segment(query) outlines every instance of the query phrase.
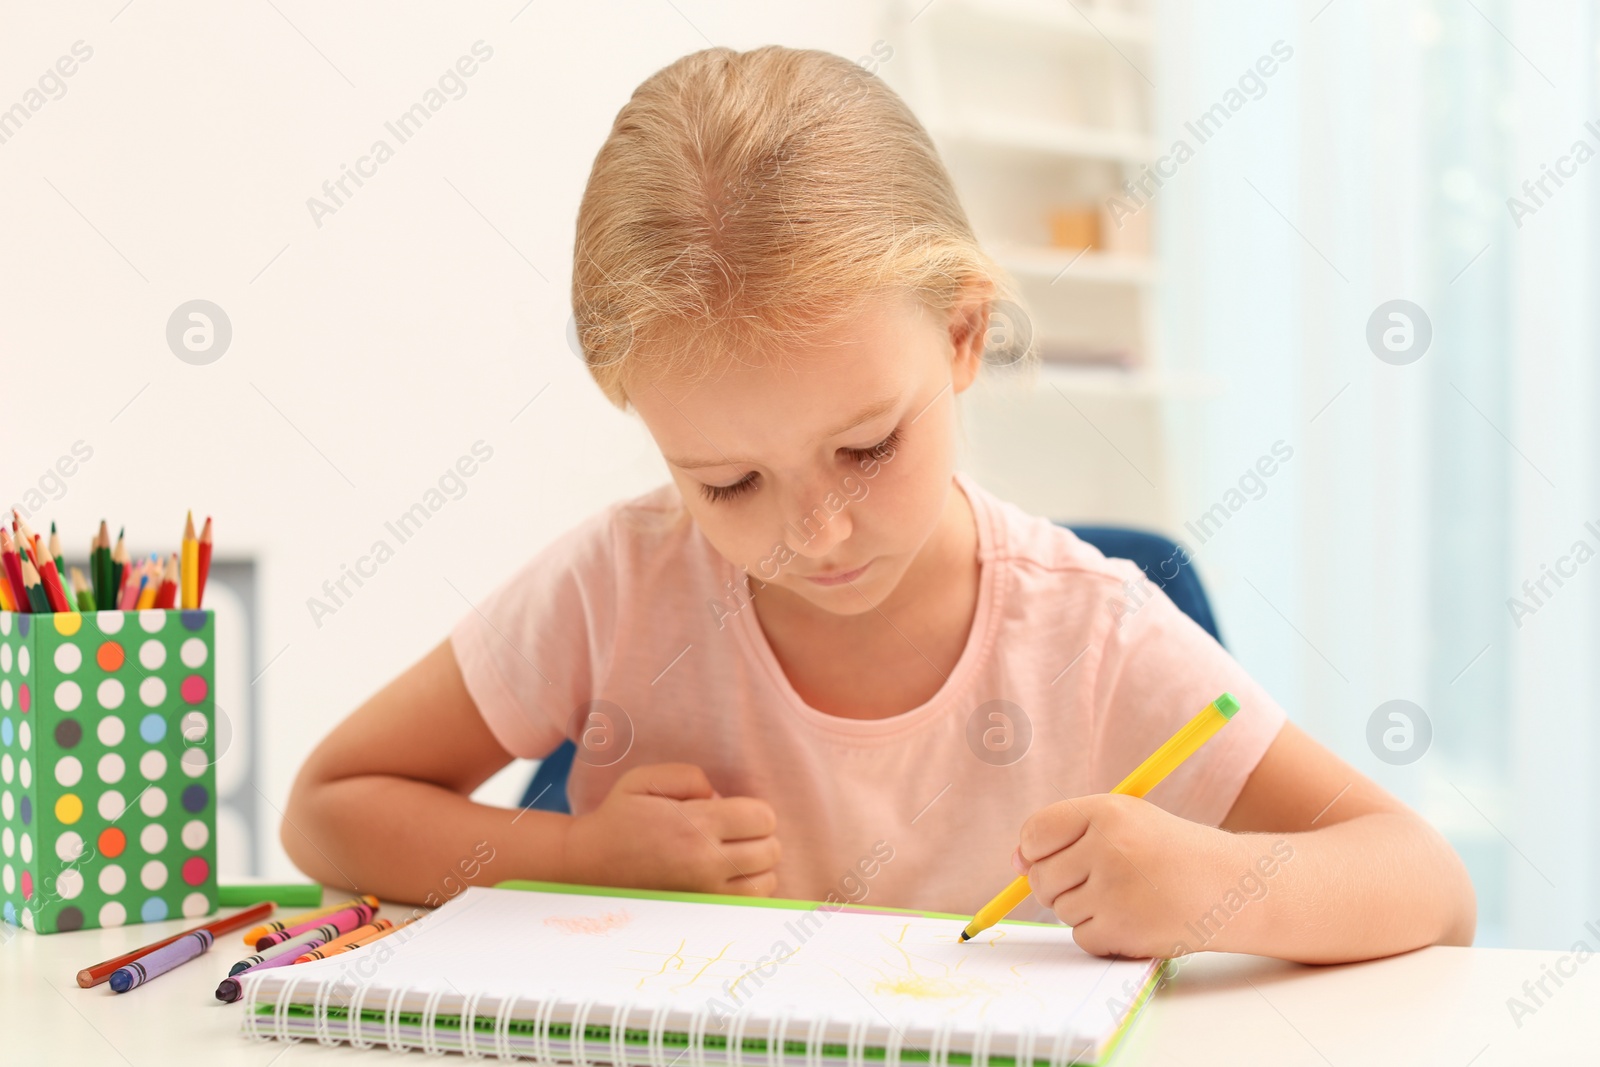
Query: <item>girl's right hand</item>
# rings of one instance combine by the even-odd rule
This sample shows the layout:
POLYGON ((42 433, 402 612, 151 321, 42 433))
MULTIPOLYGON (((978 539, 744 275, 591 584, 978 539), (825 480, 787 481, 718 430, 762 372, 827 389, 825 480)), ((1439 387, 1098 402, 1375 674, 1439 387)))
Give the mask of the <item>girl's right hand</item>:
POLYGON ((769 803, 753 797, 723 797, 716 793, 702 768, 689 764, 675 763, 639 766, 624 773, 597 810, 573 818, 566 843, 565 868, 585 884, 769 897, 777 885, 775 869, 780 857, 775 815, 769 803))

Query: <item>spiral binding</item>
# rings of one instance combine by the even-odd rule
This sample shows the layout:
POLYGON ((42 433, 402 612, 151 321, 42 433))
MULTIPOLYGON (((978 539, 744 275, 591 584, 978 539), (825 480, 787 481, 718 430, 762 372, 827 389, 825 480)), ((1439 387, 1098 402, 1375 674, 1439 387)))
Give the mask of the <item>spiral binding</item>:
POLYGON ((698 1008, 691 1018, 688 1035, 690 1054, 690 1067, 707 1067, 705 1045, 708 1027, 711 1021, 711 1009, 709 1003, 698 1008))
POLYGON ((589 1015, 595 1005, 593 999, 586 999, 580 1003, 571 1026, 570 1049, 570 1058, 574 1067, 592 1067, 585 1057, 586 1043, 584 1037, 589 1015))
POLYGON ((355 1048, 366 1050, 375 1047, 375 1043, 367 1039, 360 1029, 362 1019, 363 1001, 371 987, 367 984, 361 984, 352 997, 347 1022, 348 1042, 355 1048))
MULTIPOLYGON (((785 1050, 790 1028, 804 1021, 806 1030, 802 1067, 837 1067, 823 1052, 833 1019, 819 1015, 800 1020, 789 1007, 765 1019, 766 1056, 748 1059, 744 1045, 752 1017, 744 1011, 732 1016, 726 1029, 726 1048, 720 1064, 707 1061, 711 1005, 694 1007, 681 1031, 688 1037, 684 1049, 669 1051, 666 1036, 681 1029, 669 1025, 673 1006, 661 1003, 651 1010, 643 1050, 630 1049, 627 1036, 629 1016, 640 1007, 635 1004, 602 1005, 591 999, 573 1000, 554 995, 531 998, 509 995, 498 998, 489 1035, 479 1034, 476 1023, 487 996, 480 992, 465 997, 459 1009, 458 1051, 475 1060, 492 1055, 503 1061, 530 1059, 541 1064, 569 1064, 573 1067, 628 1067, 640 1059, 650 1067, 793 1067, 785 1050), (596 1010, 609 1013, 609 1033, 602 1061, 583 1036, 596 1010), (571 1008, 569 1040, 559 1053, 552 1032, 563 1004, 571 1008), (533 1007, 521 1021, 532 1024, 527 1048, 518 1049, 518 1005, 533 1007)), ((364 1002, 375 989, 368 983, 357 984, 351 992, 345 1026, 339 1027, 330 1011, 341 980, 327 978, 315 981, 290 974, 277 989, 270 1012, 261 1012, 260 982, 246 983, 243 1029, 247 1037, 261 1041, 276 1039, 297 1042, 313 1035, 319 1044, 371 1049, 381 1043, 401 1054, 418 1047, 428 1056, 441 1056, 452 1050, 438 1016, 446 991, 432 989, 422 1001, 418 1037, 404 1033, 405 1001, 421 992, 412 986, 388 989, 378 1030, 363 1021, 364 1002), (311 1019, 291 1014, 291 1008, 306 1001, 308 990, 311 1019)), ((844 1039, 843 1067, 901 1067, 910 1024, 888 1024, 881 1061, 867 1062, 874 1020, 864 1014, 851 1020, 844 1039)), ((1078 1045, 1071 1020, 1052 1034, 1030 1026, 1017 1034, 1013 1050, 1016 1067, 1032 1067, 1048 1046, 1048 1067, 1069 1067, 1078 1045)), ((945 1019, 932 1028, 927 1041, 927 1067, 950 1067, 956 1034, 953 1021, 945 1019)), ((991 1067, 996 1032, 988 1022, 975 1031, 971 1048, 971 1067, 991 1067)))
POLYGON ((485 994, 476 992, 468 996, 460 1010, 460 1032, 461 1052, 466 1058, 481 1059, 485 1056, 478 1047, 476 1023, 479 1006, 485 994))
POLYGON ((327 978, 318 983, 313 999, 313 1018, 318 1043, 327 1046, 339 1045, 339 1040, 331 1030, 330 1001, 333 990, 337 983, 327 978))
POLYGON ((608 1039, 611 1055, 611 1064, 622 1065, 626 1063, 626 1049, 625 1030, 627 1017, 630 1011, 630 1006, 626 1004, 619 1004, 613 1008, 608 1039))
POLYGON ((437 1043, 438 1034, 437 1017, 438 1005, 444 994, 444 990, 435 990, 425 1001, 421 1017, 421 1043, 425 1055, 442 1056, 446 1053, 447 1049, 437 1043))
POLYGON ((510 1025, 515 1007, 519 999, 516 995, 512 995, 503 999, 497 1009, 493 1034, 496 1054, 503 1062, 515 1059, 515 1054, 510 1045, 510 1025))

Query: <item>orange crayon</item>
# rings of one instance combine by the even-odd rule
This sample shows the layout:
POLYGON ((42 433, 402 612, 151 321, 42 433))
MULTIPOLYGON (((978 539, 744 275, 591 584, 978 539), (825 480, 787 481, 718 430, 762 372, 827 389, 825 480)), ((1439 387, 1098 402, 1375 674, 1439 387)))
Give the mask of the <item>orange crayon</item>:
POLYGON ((298 964, 338 954, 380 939, 396 928, 394 923, 387 919, 377 919, 323 945, 296 957, 293 963, 298 964))

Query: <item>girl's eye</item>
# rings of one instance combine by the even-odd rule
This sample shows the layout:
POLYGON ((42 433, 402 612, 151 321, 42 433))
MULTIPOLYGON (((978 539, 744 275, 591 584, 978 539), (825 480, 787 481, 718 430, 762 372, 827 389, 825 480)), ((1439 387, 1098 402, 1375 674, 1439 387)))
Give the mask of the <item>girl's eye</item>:
MULTIPOLYGON (((897 427, 880 444, 864 449, 848 449, 842 450, 852 459, 861 462, 872 460, 885 461, 892 459, 901 443, 901 430, 897 427)), ((756 472, 751 472, 739 481, 728 486, 701 485, 703 495, 712 502, 728 502, 754 489, 757 477, 756 472)))
POLYGON ((873 460, 886 461, 893 458, 901 442, 901 431, 897 426, 882 442, 870 448, 864 449, 849 449, 845 450, 852 458, 861 461, 873 460))
POLYGON ((735 498, 749 491, 754 487, 755 473, 751 472, 738 482, 728 486, 701 485, 706 498, 714 502, 724 502, 735 498))

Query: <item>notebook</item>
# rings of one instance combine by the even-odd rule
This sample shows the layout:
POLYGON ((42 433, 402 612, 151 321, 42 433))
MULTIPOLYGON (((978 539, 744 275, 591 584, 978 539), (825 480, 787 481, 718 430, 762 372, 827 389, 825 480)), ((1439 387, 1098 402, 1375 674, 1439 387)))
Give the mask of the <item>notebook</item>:
POLYGON ((1105 1061, 1157 984, 1161 960, 1103 960, 1080 950, 1064 926, 1003 921, 963 945, 958 938, 967 917, 787 901, 514 882, 494 888, 472 887, 415 923, 374 944, 323 960, 262 972, 243 983, 244 1031, 251 1036, 532 1059, 575 1064, 656 1067, 893 1067, 903 1062, 948 1067, 1057 1067, 1105 1061))

